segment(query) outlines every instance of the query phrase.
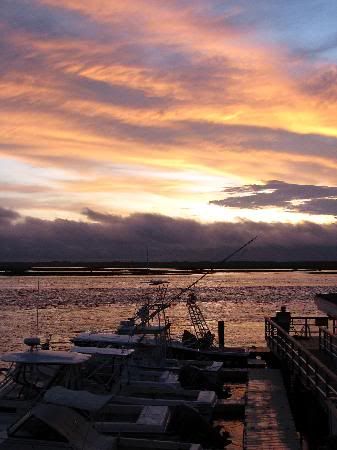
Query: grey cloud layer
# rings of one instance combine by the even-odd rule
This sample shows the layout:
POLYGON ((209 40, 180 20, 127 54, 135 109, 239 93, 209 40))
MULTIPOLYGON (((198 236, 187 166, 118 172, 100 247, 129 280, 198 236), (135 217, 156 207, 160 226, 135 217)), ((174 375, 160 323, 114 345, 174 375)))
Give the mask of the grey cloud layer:
POLYGON ((12 222, 20 217, 20 214, 13 210, 6 208, 0 207, 0 226, 4 224, 6 225, 10 225, 12 222))
POLYGON ((174 219, 165 216, 146 214, 135 214, 125 218, 118 216, 100 213, 89 209, 82 212, 93 222, 80 222, 65 220, 57 220, 51 221, 20 217, 15 211, 0 208, 0 236, 1 260, 47 260, 145 260, 145 247, 149 247, 151 260, 208 260, 219 261, 254 235, 259 235, 259 239, 241 255, 237 259, 256 260, 275 260, 336 259, 337 249, 330 243, 335 241, 337 229, 336 224, 324 226, 306 223, 300 225, 280 224, 264 224, 245 221, 233 224, 229 223, 201 224, 192 220, 174 219))
POLYGON ((323 186, 309 185, 291 184, 276 180, 272 180, 262 184, 245 185, 240 187, 227 188, 223 190, 227 196, 225 199, 211 201, 210 203, 221 206, 228 207, 256 209, 274 207, 283 208, 287 210, 312 214, 337 215, 337 187, 333 186, 323 186))
POLYGON ((99 28, 96 24, 83 14, 59 7, 44 5, 35 0, 1 0, 1 10, 0 23, 9 23, 12 29, 23 31, 27 33, 41 37, 57 39, 64 39, 65 37, 74 38, 78 37, 85 38, 98 32, 99 28))

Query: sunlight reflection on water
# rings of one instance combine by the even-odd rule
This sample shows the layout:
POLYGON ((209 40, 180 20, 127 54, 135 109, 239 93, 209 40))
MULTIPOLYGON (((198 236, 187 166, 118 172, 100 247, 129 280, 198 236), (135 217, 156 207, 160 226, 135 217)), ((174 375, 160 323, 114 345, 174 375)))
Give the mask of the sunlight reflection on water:
MULTIPOLYGON (((39 334, 43 336, 51 333, 53 342, 63 343, 54 346, 68 347, 69 337, 82 330, 113 330, 121 319, 131 316, 139 303, 147 296, 152 296, 157 287, 148 285, 153 276, 63 277, 41 277, 39 281, 40 285, 40 294, 38 293, 36 277, 0 277, 0 299, 2 320, 0 326, 0 352, 22 348, 22 339, 26 336, 36 334, 36 306, 39 305, 39 334)), ((318 313, 313 299, 316 292, 332 290, 336 284, 336 275, 322 274, 313 274, 299 272, 255 273, 225 273, 209 275, 198 284, 196 291, 199 298, 201 307, 212 331, 216 333, 218 320, 225 319, 225 333, 226 345, 264 345, 264 317, 273 315, 282 304, 286 304, 294 315, 310 315, 318 313)), ((170 309, 168 314, 172 322, 172 336, 180 336, 184 328, 189 328, 189 317, 183 300, 170 309)), ((159 278, 169 282, 168 297, 172 296, 197 279, 199 275, 168 275, 159 278)))

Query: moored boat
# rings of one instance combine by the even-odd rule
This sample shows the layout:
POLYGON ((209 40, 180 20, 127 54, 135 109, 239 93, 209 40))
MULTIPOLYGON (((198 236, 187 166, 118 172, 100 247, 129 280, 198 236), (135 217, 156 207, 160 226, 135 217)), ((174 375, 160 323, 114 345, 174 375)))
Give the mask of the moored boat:
MULTIPOLYGON (((84 416, 79 410, 80 404, 76 404, 76 409, 58 404, 40 402, 8 429, 8 436, 0 444, 0 450, 28 450, 34 448, 34 450, 46 449, 53 450, 59 449, 88 450, 137 450, 144 450, 150 448, 154 448, 166 450, 199 450, 203 448, 198 444, 194 444, 170 441, 169 439, 161 440, 156 440, 149 438, 139 438, 121 437, 119 433, 102 434, 97 428, 102 428, 102 423, 98 427, 84 416), (117 438, 114 434, 119 434, 117 438)), ((132 410, 128 421, 119 423, 112 421, 103 423, 108 424, 112 430, 122 430, 123 426, 130 430, 153 429, 160 429, 166 426, 166 414, 153 414, 148 417, 145 410, 139 407, 132 407, 137 409, 136 418, 130 419, 135 414, 132 410), (156 418, 158 423, 154 423, 156 418)), ((95 408, 95 402, 91 400, 89 409, 95 408)), ((130 413, 131 406, 124 413, 125 418, 130 413)), ((81 395, 82 403, 85 399, 81 395)), ((97 407, 101 408, 101 401, 97 407)), ((84 408, 89 408, 87 403, 84 408)))

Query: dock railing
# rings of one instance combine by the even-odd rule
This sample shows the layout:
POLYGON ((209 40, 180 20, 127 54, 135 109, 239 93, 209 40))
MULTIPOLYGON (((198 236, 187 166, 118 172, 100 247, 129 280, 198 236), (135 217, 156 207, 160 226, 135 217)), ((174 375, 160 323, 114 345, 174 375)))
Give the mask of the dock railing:
POLYGON ((331 400, 334 405, 337 398, 337 376, 321 362, 296 339, 288 333, 273 320, 270 318, 265 318, 265 338, 270 349, 280 360, 286 364, 292 373, 298 375, 304 385, 316 394, 325 402, 331 400))
POLYGON ((298 337, 307 338, 319 336, 319 328, 323 326, 328 327, 331 320, 326 316, 292 316, 290 324, 290 334, 298 337))
POLYGON ((336 363, 336 368, 337 366, 337 336, 327 329, 322 327, 320 327, 319 332, 319 347, 320 351, 321 351, 328 355, 333 362, 336 363))

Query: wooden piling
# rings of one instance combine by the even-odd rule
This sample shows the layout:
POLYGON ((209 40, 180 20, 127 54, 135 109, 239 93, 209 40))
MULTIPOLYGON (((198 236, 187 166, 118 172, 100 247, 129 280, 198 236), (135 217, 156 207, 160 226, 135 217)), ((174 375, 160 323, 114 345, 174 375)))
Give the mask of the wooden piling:
POLYGON ((218 321, 218 336, 219 348, 224 348, 224 321, 218 321))

